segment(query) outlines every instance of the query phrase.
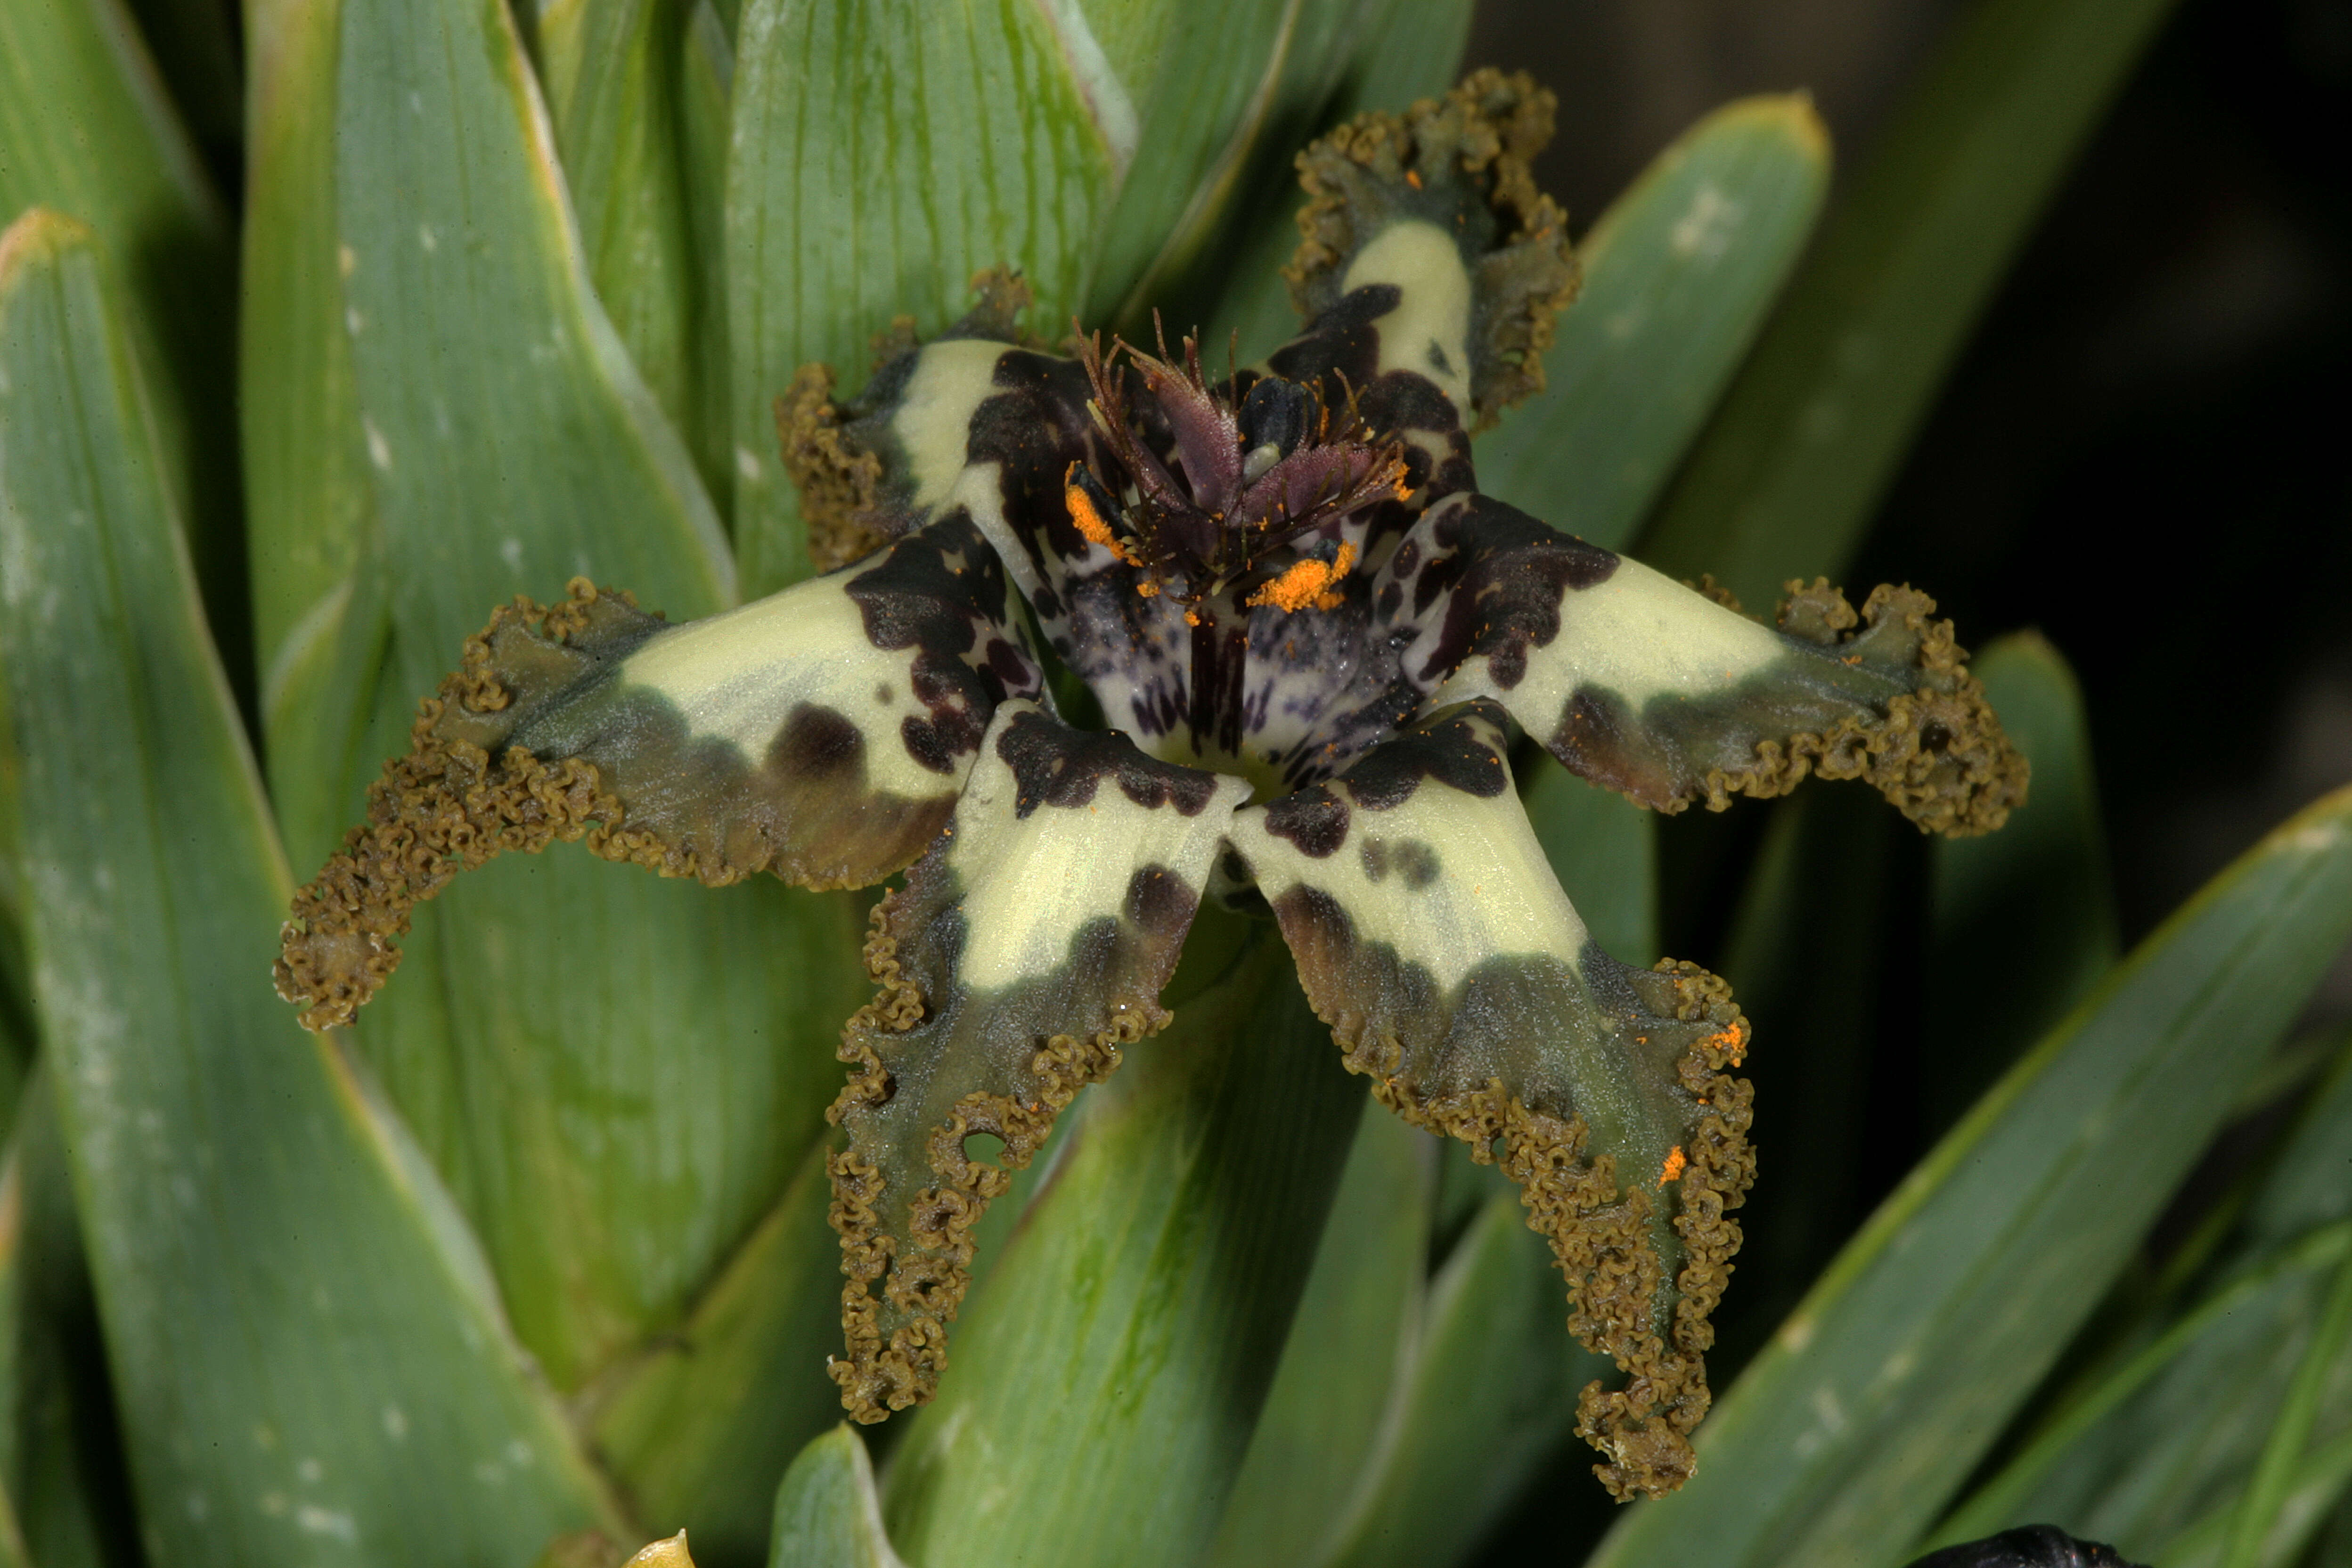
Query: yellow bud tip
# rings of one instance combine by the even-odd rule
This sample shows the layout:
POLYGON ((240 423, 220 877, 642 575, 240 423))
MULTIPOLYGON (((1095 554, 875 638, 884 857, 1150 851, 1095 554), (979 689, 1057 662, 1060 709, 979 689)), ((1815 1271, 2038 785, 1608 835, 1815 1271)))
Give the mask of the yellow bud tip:
POLYGON ((1664 1162, 1663 1170, 1657 1184, 1662 1188, 1678 1180, 1686 1169, 1687 1160, 1683 1147, 1678 1144, 1672 1147, 1664 1162))
POLYGON ((628 1559, 625 1568, 695 1568, 688 1551, 687 1532, 682 1529, 671 1538, 651 1542, 628 1559))

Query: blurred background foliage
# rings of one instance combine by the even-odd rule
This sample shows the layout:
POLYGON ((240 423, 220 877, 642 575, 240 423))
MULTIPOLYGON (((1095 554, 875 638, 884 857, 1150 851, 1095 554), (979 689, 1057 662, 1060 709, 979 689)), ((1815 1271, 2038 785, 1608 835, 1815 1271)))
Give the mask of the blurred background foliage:
POLYGON ((2345 0, 863 0, 229 1, 0 0, 0 1563, 606 1563, 685 1523, 705 1563, 1898 1563, 1928 1545, 2044 1520, 2165 1564, 2352 1563, 2352 732, 2344 382, 2352 265, 2338 154, 2352 52, 2345 0), (1540 839, 1598 936, 1629 961, 1671 952, 1725 973, 1755 1021, 1762 1173, 1719 1343, 1700 1479, 1664 1504, 1607 1505, 1568 1415, 1594 1363, 1565 1336, 1557 1278, 1495 1174, 1361 1105, 1261 931, 1204 916, 1171 997, 1185 1018, 1082 1105, 994 1212, 940 1405, 858 1434, 834 1425, 835 1265, 818 1135, 863 900, 744 887, 715 895, 560 854, 484 871, 419 921, 402 982, 349 1039, 303 1037, 262 980, 292 868, 315 865, 429 686, 491 604, 586 569, 683 617, 806 572, 765 405, 798 363, 831 359, 852 386, 893 313, 943 325, 977 267, 1016 259, 1041 291, 1035 328, 1194 321, 1258 353, 1286 333, 1291 152, 1348 112, 1404 103, 1484 63, 1532 70, 1562 101, 1539 177, 1570 208, 1588 274, 1537 400, 1479 444, 1485 485, 1558 524, 1768 605, 1784 576, 1916 582, 1942 601, 2036 771, 2032 803, 1992 839, 1931 845, 1843 789, 1661 822, 1544 767, 1520 770, 1540 839))

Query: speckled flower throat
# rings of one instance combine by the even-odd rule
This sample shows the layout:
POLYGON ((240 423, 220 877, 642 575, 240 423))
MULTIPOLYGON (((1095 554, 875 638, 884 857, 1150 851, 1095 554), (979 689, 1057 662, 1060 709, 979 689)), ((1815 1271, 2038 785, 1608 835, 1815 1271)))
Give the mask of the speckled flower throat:
POLYGON ((1552 107, 1526 79, 1487 71, 1400 116, 1367 115, 1302 153, 1305 238, 1290 276, 1307 330, 1262 363, 1210 378, 1197 346, 1071 341, 1065 355, 1020 335, 1025 292, 1011 272, 983 275, 973 312, 932 342, 906 341, 846 405, 824 366, 804 369, 778 404, 785 451, 825 575, 719 616, 676 626, 583 581, 562 604, 499 608, 420 717, 341 849, 297 899, 277 978, 313 1028, 345 1025, 394 970, 414 909, 468 866, 559 840, 714 886, 764 870, 813 889, 907 879, 877 904, 866 960, 880 992, 845 1028, 832 1217, 844 1248, 843 1403, 863 1421, 928 1400, 948 1365, 947 1333, 970 1280, 974 1220, 1042 1145, 1058 1112, 1169 1018, 1159 998, 1204 898, 1272 917, 1314 1006, 1379 1102, 1507 1169, 1566 1279, 1574 1330, 1630 1375, 1584 1391, 1579 1422, 1617 1497, 1668 1492, 1693 1471, 1690 1436, 1709 1404, 1703 1363, 1750 1178, 1748 1026, 1722 983, 1690 963, 1630 968, 1591 942, 1518 807, 1507 756, 1523 733, 1584 778, 1660 811, 1784 793, 1810 773, 1869 780, 1925 829, 1961 835, 1996 827, 2022 795, 2026 773, 1924 595, 1881 587, 1858 612, 1825 584, 1793 585, 1772 627, 1477 491, 1469 437, 1541 382, 1540 355, 1575 283, 1563 216, 1528 175, 1552 107), (1106 729, 1074 728, 1053 702, 1031 626, 1100 705, 1106 729), (973 1133, 1002 1141, 992 1162, 966 1151, 973 1133))

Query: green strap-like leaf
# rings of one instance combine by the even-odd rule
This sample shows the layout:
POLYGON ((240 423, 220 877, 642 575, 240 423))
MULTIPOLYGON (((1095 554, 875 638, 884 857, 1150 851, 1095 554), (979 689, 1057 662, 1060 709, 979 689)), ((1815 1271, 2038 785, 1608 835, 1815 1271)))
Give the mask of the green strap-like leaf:
MULTIPOLYGON (((0 750, 0 1139, 14 1127, 21 1097, 35 1059, 35 1037, 31 1013, 30 979, 23 931, 22 899, 16 884, 17 855, 13 835, 15 759, 0 750)), ((0 698, 0 733, 6 733, 9 722, 4 698, 0 698)))
POLYGON ((1391 1115, 1366 1115, 1360 1126, 1275 1378, 1207 1561, 1217 1568, 1296 1568, 1318 1562, 1393 1425, 1389 1418, 1420 1337, 1439 1142, 1391 1115))
POLYGON ((682 0, 564 0, 543 8, 538 26, 541 56, 546 58, 550 108, 596 291, 631 357, 674 426, 688 434, 705 483, 719 490, 728 482, 723 433, 699 430, 706 377, 725 374, 725 366, 704 363, 703 347, 724 340, 705 329, 704 313, 724 311, 723 299, 708 295, 691 215, 686 125, 688 53, 704 46, 692 37, 692 9, 682 0))
POLYGON ((1186 6, 1155 2, 1118 8, 1137 46, 1135 65, 1116 73, 1128 104, 1120 182, 1089 268, 1087 321, 1145 334, 1152 304, 1168 303, 1171 283, 1248 195, 1248 177, 1266 161, 1259 141, 1285 106, 1282 92, 1302 26, 1312 32, 1322 15, 1348 8, 1347 0, 1309 0, 1271 5, 1251 0, 1211 0, 1206 5, 1186 6))
POLYGON ((1559 318, 1553 346, 1545 354, 1548 389, 1477 443, 1481 487, 1567 531, 1614 550, 1626 546, 1760 327, 1812 226, 1829 178, 1828 136, 1804 95, 1745 99, 1710 113, 1666 149, 1602 215, 1578 252, 1583 283, 1577 302, 1559 318))
POLYGON ((774 1491, 769 1568, 904 1568, 883 1530, 872 1471, 862 1439, 844 1423, 805 1445, 774 1491))
POLYGON ((1609 1362, 1579 1347, 1561 1323, 1559 1278, 1547 1249, 1527 1228, 1524 1208, 1513 1191, 1490 1196, 1430 1287, 1418 1352, 1383 1432, 1384 1447, 1362 1479, 1324 1563, 1334 1568, 1438 1568, 1469 1560, 1541 1465, 1555 1457, 1574 1419, 1578 1391, 1593 1380, 1615 1376, 1609 1362))
POLYGON ((1787 579, 1841 574, 1970 328, 2171 0, 1980 0, 1955 28, 1830 221, 1642 542, 1643 557, 1675 577, 1711 572, 1749 605, 1769 606, 1787 579))
POLYGON ((2344 1379, 2342 1350, 2327 1353, 2321 1339, 2331 1276, 2352 1256, 2352 1063, 2338 1043, 2337 1071, 2308 1097, 2295 1126, 2263 1160, 2268 1169, 2252 1193, 2200 1296, 2112 1352, 2113 1364, 2060 1399, 2024 1447, 1935 1530, 1935 1543, 1965 1539, 2029 1519, 2064 1519, 2142 1562, 2217 1564, 2242 1521, 2267 1563, 2292 1562, 2352 1469, 2309 1474, 2308 1462, 2352 1434, 2352 1385, 2344 1379), (2296 1412, 2291 1392, 2314 1371, 2324 1388, 2294 1422, 2304 1433, 2280 1430, 2296 1412), (2257 1486, 2266 1490, 2260 1530, 2244 1518, 2257 1486))
POLYGON ((772 592, 811 571, 796 500, 780 465, 772 405, 803 363, 829 362, 853 388, 867 374, 870 337, 907 312, 929 333, 965 314, 970 279, 980 269, 1004 265, 1024 272, 1037 296, 1028 326, 1057 340, 1078 308, 1097 229, 1125 162, 1114 104, 1091 99, 1078 60, 1107 58, 1064 31, 1085 27, 1076 5, 938 5, 929 0, 750 0, 740 26, 727 216, 728 300, 736 357, 732 367, 736 537, 747 592, 772 592))
POLYGON ((732 354, 730 313, 727 304, 726 189, 735 58, 731 26, 712 0, 691 0, 677 56, 678 152, 693 265, 693 405, 681 418, 683 430, 721 510, 731 519, 733 503, 732 354))
MULTIPOLYGON (((2028 1519, 2063 1517, 2105 1539, 2124 1540, 2137 1556, 2169 1555, 2158 1548, 2179 1545, 2164 1521, 2131 1506, 2155 1500, 2158 1510, 2198 1516, 2211 1508, 2213 1488, 2207 1474, 2185 1489, 2181 1448, 2205 1447, 2203 1426, 2221 1399, 2243 1399, 2258 1360, 2269 1361, 2313 1276, 2352 1258, 2352 1220, 2321 1228, 2216 1289, 2158 1336, 2078 1396, 1991 1479, 1937 1526, 1929 1548, 1976 1539, 2028 1519), (2099 1481, 2122 1481, 2099 1496, 2099 1481)), ((2256 1408, 2276 1409, 2272 1384, 2261 1379, 2256 1408)), ((2225 1444, 2234 1458, 2246 1458, 2237 1444, 2225 1444)))
POLYGON ((1930 1124, 1937 1131, 1954 1121, 2013 1058, 2073 1008, 2114 963, 2120 947, 2083 696, 2063 657, 2040 634, 2026 631, 1990 644, 1971 664, 2010 736, 2032 766, 2032 793, 2000 832, 1974 839, 1937 841, 1929 848, 1932 907, 1921 1079, 1930 1124))
POLYGON ((1881 986, 1889 963, 1887 931, 1907 908, 1900 858, 1914 832, 1868 794, 1843 784, 1816 783, 1770 807, 1761 843, 1733 916, 1723 961, 1759 1042, 1749 1060, 1765 1122, 1776 1133, 1757 1195, 1741 1214, 1745 1236, 1731 1306, 1746 1331, 1727 1347, 1735 1363, 1796 1303, 1867 1211, 1864 1124, 1881 986))
POLYGON ((893 1460, 885 1503, 892 1535, 910 1561, 982 1567, 1050 1561, 1067 1567, 1195 1563, 1210 1544, 1288 1331, 1365 1097, 1339 1070, 1270 930, 1253 931, 1217 983, 1191 995, 1239 920, 1203 910, 1171 996, 1178 1017, 1162 1035, 1129 1049, 1127 1066, 1085 1099, 1048 1174, 1005 1255, 961 1311, 937 1400, 919 1415, 893 1460))
MULTIPOLYGON (((1089 291, 1091 318, 1148 342, 1155 310, 1162 310, 1171 335, 1202 324, 1189 313, 1231 283, 1269 289, 1281 300, 1276 329, 1252 354, 1291 336, 1297 323, 1276 272, 1297 240, 1289 213, 1299 204, 1293 165, 1300 147, 1328 126, 1335 95, 1349 89, 1360 106, 1396 110, 1450 87, 1467 29, 1469 6, 1461 0, 1213 0, 1210 7, 1165 7, 1181 15, 1150 79, 1138 152, 1106 224, 1089 291), (1279 252, 1240 254, 1242 243, 1262 226, 1279 231, 1279 252)), ((1203 340, 1208 355, 1222 366, 1228 340, 1213 335, 1203 340)))
MULTIPOLYGON (((647 608, 684 620, 722 607, 732 596, 718 526, 682 447, 642 385, 588 285, 545 118, 504 7, 385 0, 301 8, 255 70, 276 202, 300 225, 273 264, 306 304, 289 308, 283 339, 317 351, 254 366, 266 397, 298 417, 306 396, 335 413, 282 480, 282 543, 299 532, 296 501, 357 499, 325 529, 341 576, 310 580, 321 598, 284 617, 282 659, 316 657, 271 710, 273 772, 306 873, 361 811, 361 792, 381 761, 404 751, 415 703, 457 665, 464 639, 511 596, 555 600, 572 574, 635 592, 647 608), (305 617, 318 615, 318 653, 299 655, 305 617), (338 149, 332 163, 308 157, 303 137, 338 149)), ((752 1228, 795 1169, 838 1078, 830 1048, 861 994, 856 909, 762 882, 717 893, 561 852, 531 864, 499 864, 423 912, 399 982, 370 1015, 358 1042, 480 1234, 520 1335, 561 1386, 575 1386, 653 1328, 672 1320, 752 1228)))
MULTIPOLYGON (((125 325, 151 391, 166 482, 189 525, 202 588, 215 614, 235 615, 243 601, 231 389, 235 229, 197 157, 123 0, 0 0, 0 226, 38 205, 89 225, 124 286, 125 325)), ((238 618, 221 639, 235 668, 251 656, 238 618)))
POLYGON ((841 1417, 839 1389, 826 1374, 827 1357, 841 1351, 838 1243, 825 1218, 831 1193, 821 1146, 811 1151, 792 1184, 675 1333, 667 1334, 600 1407, 593 1427, 597 1449, 625 1488, 642 1519, 661 1529, 685 1527, 700 1558, 713 1563, 757 1561, 768 1540, 776 1479, 806 1443, 841 1417))
POLYGON ((605 1505, 558 1415, 509 1338, 431 1179, 333 1044, 302 1034, 263 978, 289 881, 195 599, 126 335, 111 318, 87 231, 37 211, 0 237, 0 641, 17 751, 37 998, 59 1096, 148 1552, 160 1562, 232 1564, 525 1560, 556 1530, 598 1521, 605 1505))
POLYGON ((137 1561, 136 1538, 121 1454, 113 1440, 112 1404, 89 1275, 76 1216, 67 1152, 57 1112, 54 1079, 45 1070, 32 1076, 21 1121, 0 1165, 0 1486, 9 1519, 0 1522, 0 1563, 37 1563, 49 1568, 91 1568, 137 1561))
POLYGON ((341 660, 361 552, 376 533, 375 510, 342 293, 335 195, 335 125, 339 5, 296 0, 252 0, 249 9, 251 136, 238 321, 238 388, 256 652, 273 801, 294 853, 306 859, 324 853, 340 831, 353 774, 363 774, 376 754, 365 746, 380 649, 341 660))
POLYGON ((1595 1568, 1893 1562, 1963 1479, 2102 1296, 2146 1224, 2161 1209, 2304 997, 2352 932, 2352 791, 2338 791, 2276 829, 2150 937, 1943 1141, 1856 1237, 1708 1419, 1697 1478, 1673 1500, 1639 1505, 1602 1545, 1595 1568))
MULTIPOLYGON (((1302 8, 1302 20, 1319 20, 1322 28, 1300 39, 1284 61, 1284 75, 1271 79, 1277 100, 1296 106, 1259 133, 1266 156, 1255 202, 1234 219, 1223 258, 1202 268, 1202 342, 1213 353, 1222 353, 1237 336, 1244 364, 1295 337, 1302 323, 1282 273, 1300 244, 1296 215, 1304 202, 1293 165, 1297 151, 1340 122, 1367 110, 1400 111, 1420 99, 1439 96, 1459 78, 1473 6, 1465 0, 1373 0, 1350 11, 1338 6, 1302 8)), ((1154 303, 1136 292, 1139 308, 1154 303)))

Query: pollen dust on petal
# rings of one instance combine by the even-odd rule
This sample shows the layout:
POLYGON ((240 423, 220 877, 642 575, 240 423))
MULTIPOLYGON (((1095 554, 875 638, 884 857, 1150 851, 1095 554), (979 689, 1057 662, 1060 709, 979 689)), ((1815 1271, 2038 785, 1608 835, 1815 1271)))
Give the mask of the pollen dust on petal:
POLYGON ((1338 607, 1342 596, 1329 589, 1352 567, 1356 554, 1354 544, 1343 542, 1333 563, 1311 559, 1296 562, 1276 577, 1263 585, 1246 601, 1250 605, 1273 605, 1286 612, 1296 612, 1311 605, 1323 611, 1338 607))
POLYGON ((1662 1188, 1678 1180, 1684 1173, 1688 1163, 1684 1148, 1678 1144, 1671 1148, 1666 1157, 1657 1185, 1662 1188))

